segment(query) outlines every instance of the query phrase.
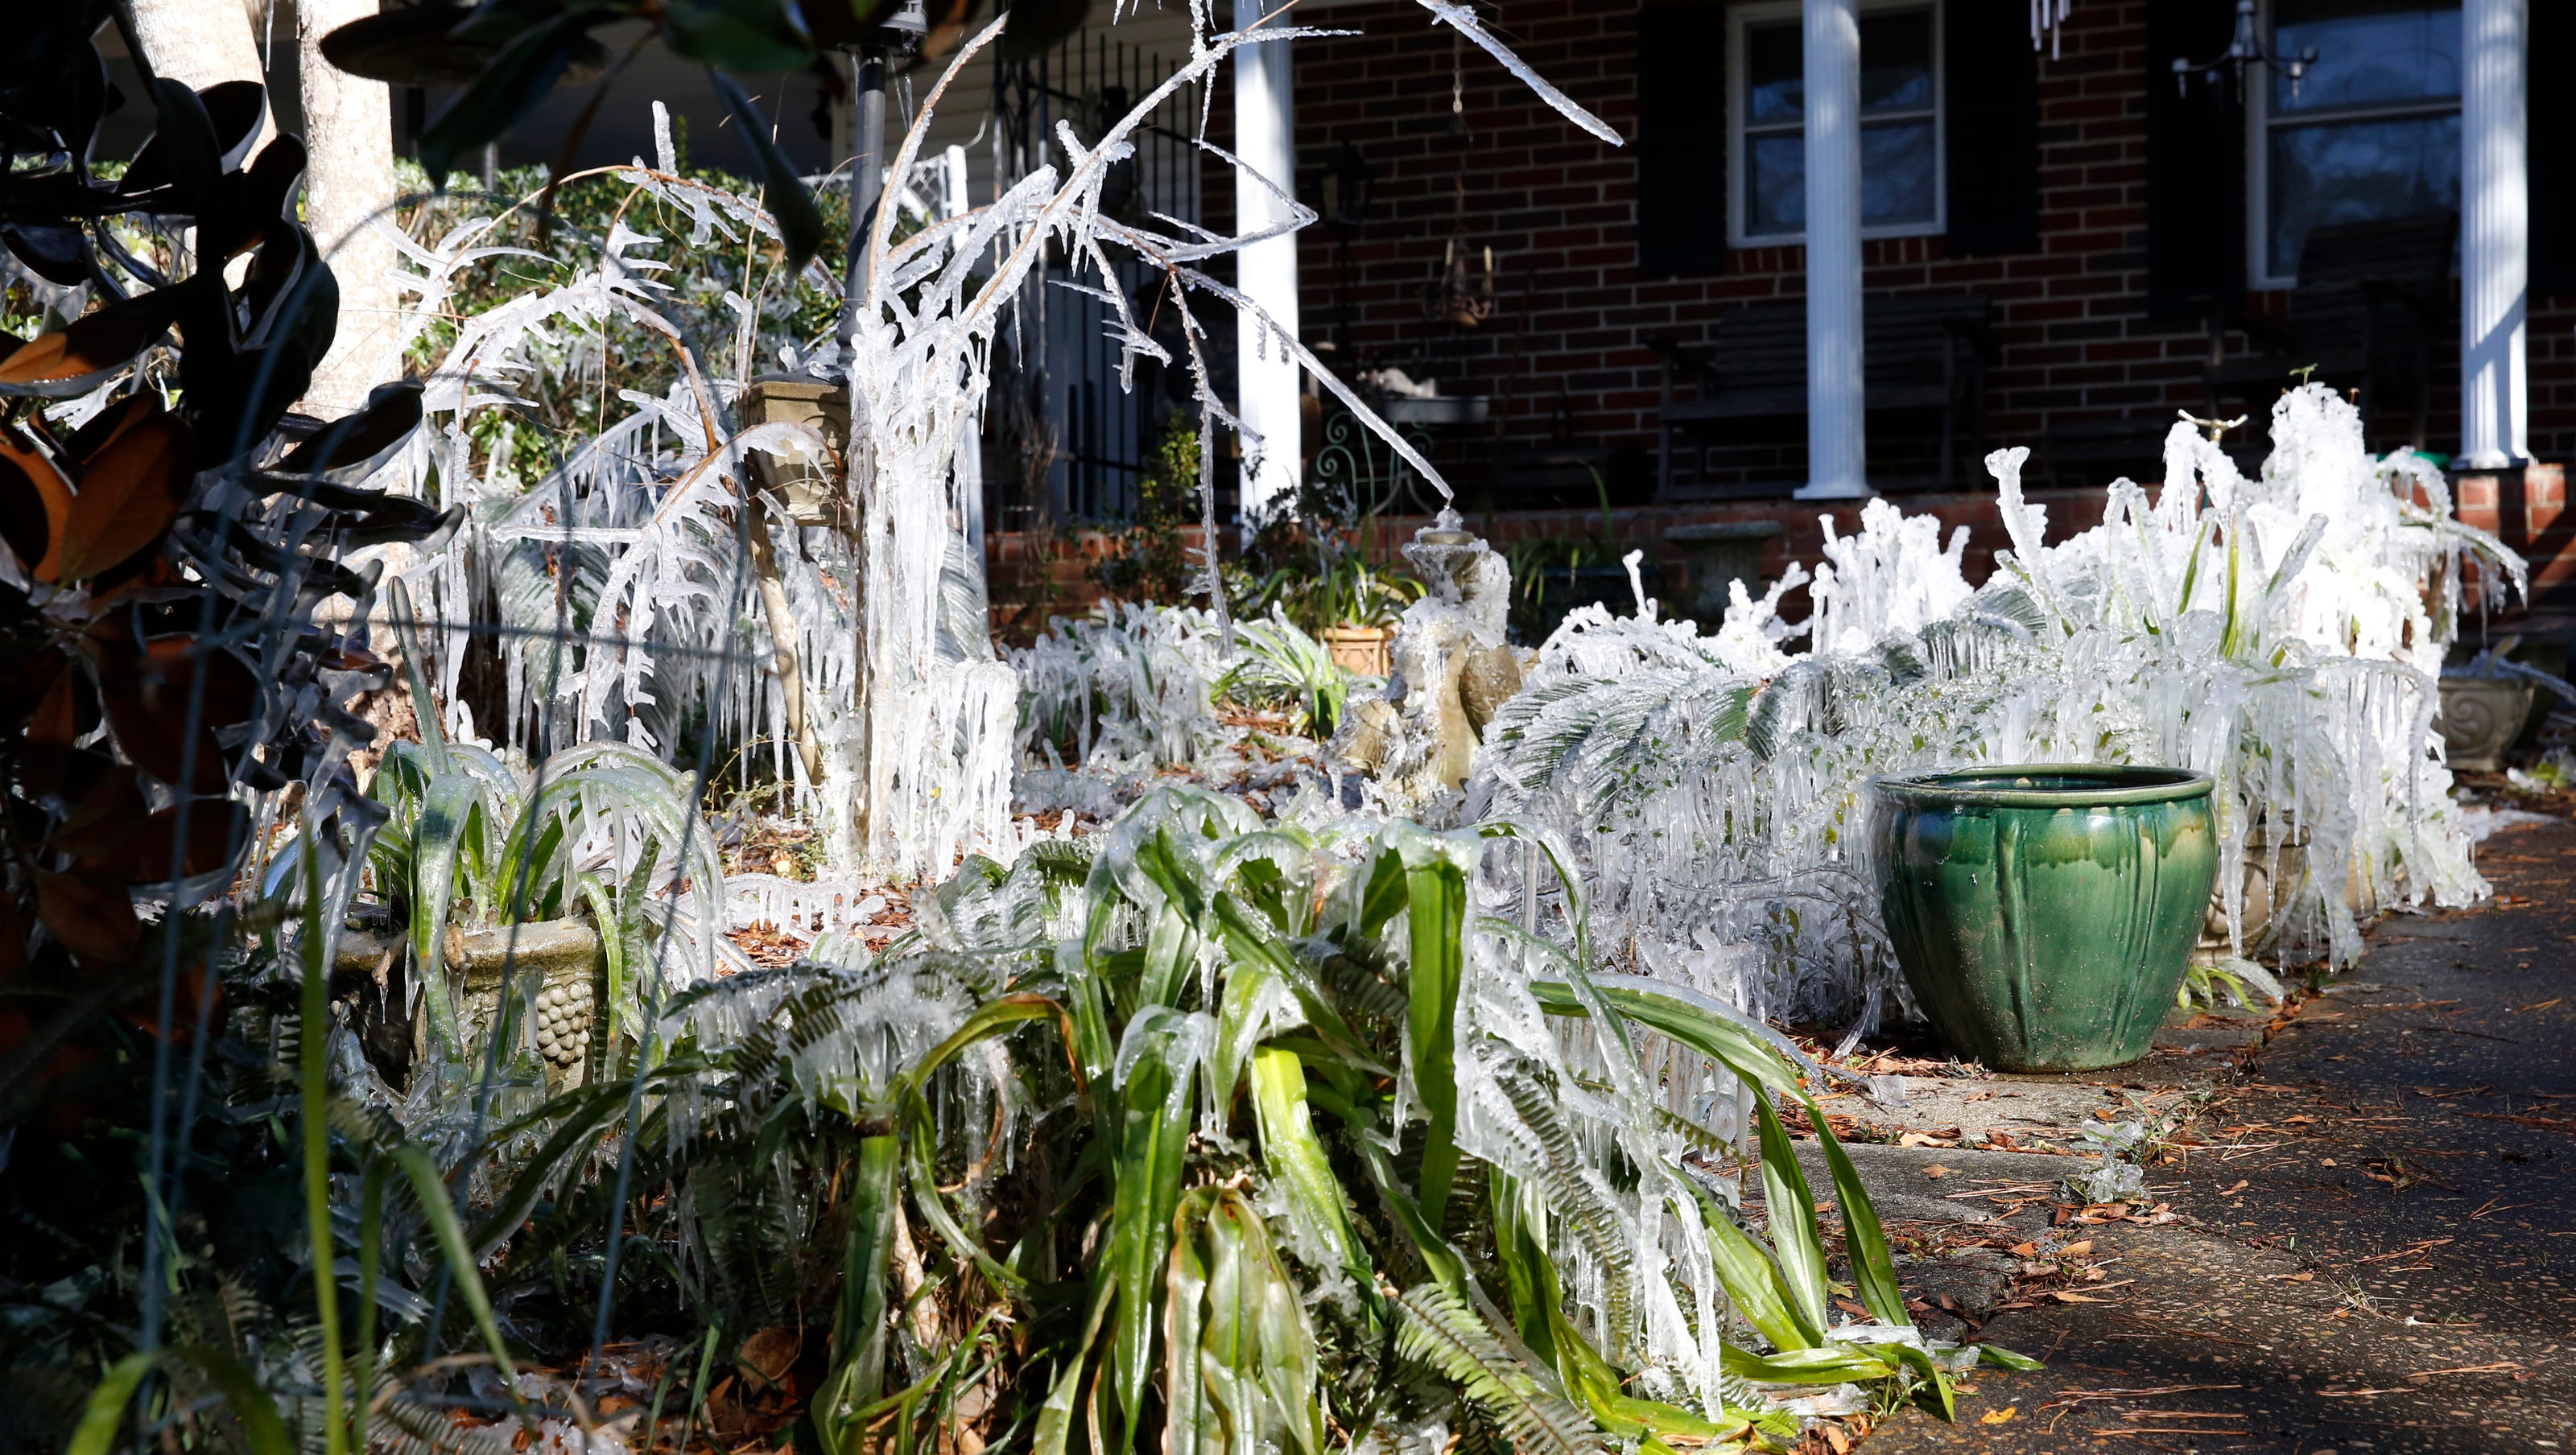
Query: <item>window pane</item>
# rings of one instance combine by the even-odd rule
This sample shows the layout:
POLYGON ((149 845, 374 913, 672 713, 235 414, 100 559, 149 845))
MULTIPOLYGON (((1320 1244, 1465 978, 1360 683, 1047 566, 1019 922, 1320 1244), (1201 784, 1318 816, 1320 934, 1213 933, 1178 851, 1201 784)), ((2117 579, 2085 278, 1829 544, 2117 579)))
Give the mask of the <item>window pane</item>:
POLYGON ((1748 26, 1746 30, 1748 91, 1745 114, 1749 124, 1759 125, 1798 121, 1802 114, 1803 86, 1801 33, 1797 21, 1788 21, 1748 26))
POLYGON ((1790 134, 1747 138, 1745 229, 1749 235, 1793 233, 1804 228, 1803 135, 1790 134))
POLYGON ((1935 129, 1928 120, 1877 124, 1865 127, 1862 134, 1862 210, 1864 226, 1931 221, 1936 217, 1935 129))
POLYGON ((1861 25, 1862 72, 1861 86, 1863 114, 1933 108, 1935 96, 1932 69, 1933 45, 1932 13, 1927 10, 1863 18, 1861 25))
POLYGON ((2312 46, 2319 55, 2293 97, 2288 79, 2273 75, 2272 105, 2277 114, 2362 104, 2381 104, 2459 95, 2461 24, 2459 6, 2282 0, 2275 33, 2278 53, 2294 57, 2312 46))
POLYGON ((2457 208, 2459 201, 2460 130, 2456 114, 2436 117, 2278 128, 2273 132, 2269 162, 2270 232, 2267 248, 2270 273, 2280 278, 2295 274, 2300 249, 2311 227, 2457 208))

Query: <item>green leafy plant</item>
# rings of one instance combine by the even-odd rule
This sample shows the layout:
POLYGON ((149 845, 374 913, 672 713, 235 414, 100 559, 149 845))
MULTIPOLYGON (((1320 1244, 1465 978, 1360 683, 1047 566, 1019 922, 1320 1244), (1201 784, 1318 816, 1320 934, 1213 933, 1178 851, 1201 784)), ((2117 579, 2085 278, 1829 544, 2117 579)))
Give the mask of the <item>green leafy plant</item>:
POLYGON ((1275 606, 1269 619, 1237 622, 1234 631, 1239 654, 1217 685, 1220 694, 1250 705, 1285 704, 1291 709, 1293 729, 1319 739, 1329 735, 1342 716, 1355 676, 1333 659, 1328 649, 1298 628, 1275 606))
POLYGON ((1320 1418, 1350 1432, 1437 1415, 1487 1443, 1587 1452, 1616 1439, 1774 1438, 1796 1428, 1759 1387, 1866 1382, 1947 1404, 1948 1378, 1975 1355, 1927 1342, 1910 1327, 1866 1190, 1839 1145, 1824 1139, 1856 1283, 1873 1323, 1831 1326, 1815 1202, 1776 1115, 1762 1107, 1768 1244, 1677 1162, 1614 1182, 1591 1138, 1658 1135, 1665 1122, 1580 1086, 1639 1078, 1635 1037, 1656 1036, 1781 1096, 1806 1095, 1775 1035, 1654 981, 1586 973, 1585 959, 1473 911, 1479 858, 1529 848, 1508 825, 1439 836, 1402 822, 1314 832, 1261 825, 1234 799, 1166 788, 1095 837, 1038 845, 1010 869, 977 859, 918 904, 918 930, 863 964, 751 972, 681 993, 637 1114, 618 1085, 574 1091, 491 1133, 489 1148, 544 1144, 497 1171, 463 1238, 523 1310, 565 1254, 581 1269, 621 1195, 648 1243, 677 1242, 678 1297, 735 1327, 828 1326, 829 1358, 805 1417, 821 1450, 931 1441, 970 1418, 984 1439, 1024 1438, 1039 1455, 1263 1434, 1282 1449, 1321 1450, 1320 1418), (1653 1354, 1652 1286, 1635 1254, 1637 1196, 1707 1238, 1716 1297, 1743 1311, 1769 1348, 1725 1347, 1726 1387, 1683 1398, 1653 1354), (1495 1041, 1485 1001, 1523 994, 1527 1015, 1585 1030, 1595 1070, 1495 1041), (1573 1257, 1613 1269, 1606 1311, 1577 1307, 1558 1273, 1573 1257), (601 1135, 638 1150, 632 1180, 583 1177, 601 1135))
POLYGON ((1124 602, 1178 604, 1194 594, 1194 572, 1182 531, 1199 521, 1199 434, 1176 412, 1168 422, 1137 484, 1137 509, 1127 523, 1110 536, 1110 552, 1092 564, 1088 573, 1113 597, 1124 602))
POLYGON ((612 742, 584 743, 551 756, 524 780, 486 747, 448 739, 425 680, 407 593, 396 582, 391 605, 421 739, 391 743, 368 791, 386 816, 367 848, 375 888, 398 927, 413 982, 423 987, 428 1044, 447 1064, 462 1067, 471 1054, 443 957, 451 924, 497 927, 586 915, 596 924, 607 974, 608 1035, 639 1041, 646 1018, 639 973, 655 960, 653 941, 671 925, 650 922, 657 871, 696 886, 701 933, 710 931, 720 912, 721 867, 713 833, 693 822, 688 776, 635 747, 612 742), (664 864, 685 850, 689 862, 664 864))

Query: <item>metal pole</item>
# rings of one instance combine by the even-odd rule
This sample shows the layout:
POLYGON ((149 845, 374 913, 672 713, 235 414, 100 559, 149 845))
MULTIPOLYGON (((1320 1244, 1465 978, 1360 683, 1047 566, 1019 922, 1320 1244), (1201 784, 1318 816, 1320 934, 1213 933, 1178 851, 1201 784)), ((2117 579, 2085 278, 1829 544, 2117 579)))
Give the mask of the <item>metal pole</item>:
POLYGON ((1867 497, 1863 365, 1861 250, 1860 49, 1857 0, 1806 0, 1804 11, 1804 131, 1810 479, 1795 495, 1801 499, 1847 499, 1867 497))
POLYGON ((845 361, 859 311, 873 289, 869 275, 869 241, 883 190, 885 114, 886 54, 881 45, 871 43, 858 50, 855 69, 855 136, 849 183, 851 219, 847 258, 847 307, 838 332, 845 361))

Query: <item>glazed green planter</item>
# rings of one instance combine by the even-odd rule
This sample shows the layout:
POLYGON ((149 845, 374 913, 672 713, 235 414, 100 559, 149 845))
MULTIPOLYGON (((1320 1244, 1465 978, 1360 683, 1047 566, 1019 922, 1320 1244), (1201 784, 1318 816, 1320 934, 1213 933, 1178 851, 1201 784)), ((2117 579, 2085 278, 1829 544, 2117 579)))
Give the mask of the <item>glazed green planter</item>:
POLYGON ((2033 1072, 2112 1067, 2142 1058, 2181 984, 2210 896, 2219 856, 2207 775, 2174 769, 2109 765, 2022 765, 1891 776, 1875 780, 1874 841, 1885 922, 1905 977, 1935 1029, 1957 1050, 2001 1071, 2033 1072))

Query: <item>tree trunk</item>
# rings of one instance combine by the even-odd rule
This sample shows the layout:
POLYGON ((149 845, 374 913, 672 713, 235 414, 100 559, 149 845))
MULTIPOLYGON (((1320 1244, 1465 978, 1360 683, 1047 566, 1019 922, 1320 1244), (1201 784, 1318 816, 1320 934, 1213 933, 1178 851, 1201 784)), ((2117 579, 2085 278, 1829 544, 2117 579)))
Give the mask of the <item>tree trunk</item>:
MULTIPOLYGON (((130 0, 135 32, 153 73, 201 90, 222 81, 246 80, 266 85, 259 50, 245 0, 130 0)), ((274 130, 265 119, 254 146, 274 130)), ((141 98, 146 112, 150 111, 149 97, 141 98)))
POLYGON ((305 202, 307 224, 340 290, 337 336, 309 385, 303 409, 329 419, 362 406, 370 388, 398 375, 399 295, 390 277, 398 258, 396 246, 371 224, 378 217, 390 220, 396 194, 389 87, 336 69, 320 54, 319 41, 332 30, 379 11, 378 0, 299 0, 297 18, 300 87, 309 155, 305 202))

